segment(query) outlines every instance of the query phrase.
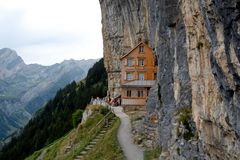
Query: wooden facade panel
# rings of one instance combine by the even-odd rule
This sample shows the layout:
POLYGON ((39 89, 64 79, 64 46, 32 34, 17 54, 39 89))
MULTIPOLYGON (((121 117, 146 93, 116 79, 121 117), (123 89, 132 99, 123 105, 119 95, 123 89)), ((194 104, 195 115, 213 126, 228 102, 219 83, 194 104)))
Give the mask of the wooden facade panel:
POLYGON ((121 101, 122 105, 126 106, 127 105, 136 105, 134 106, 139 105, 146 105, 146 100, 144 99, 128 99, 122 98, 122 103, 121 101))
POLYGON ((147 97, 147 88, 122 88, 121 91, 121 96, 127 98, 143 98, 147 97), (143 97, 138 97, 138 91, 141 91, 142 90, 144 94, 143 93, 143 97), (127 90, 131 90, 131 97, 127 97, 127 90))

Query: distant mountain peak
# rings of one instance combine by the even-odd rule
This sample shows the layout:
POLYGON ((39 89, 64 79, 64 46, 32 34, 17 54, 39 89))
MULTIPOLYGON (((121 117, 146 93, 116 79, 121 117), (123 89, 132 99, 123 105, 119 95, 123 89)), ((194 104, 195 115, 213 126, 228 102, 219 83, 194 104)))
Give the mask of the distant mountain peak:
POLYGON ((25 64, 21 57, 13 50, 8 48, 0 49, 0 143, 1 145, 1 139, 5 138, 11 134, 19 128, 25 125, 27 121, 31 118, 31 114, 32 114, 41 107, 44 103, 55 95, 57 90, 63 87, 67 84, 73 81, 78 81, 85 77, 89 68, 97 61, 95 60, 90 61, 86 60, 75 60, 71 59, 55 64, 47 66, 36 64, 25 64))
POLYGON ((26 65, 23 60, 14 50, 7 48, 2 48, 4 49, 0 49, 0 69, 1 67, 0 74, 0 78, 4 78, 12 75, 13 74, 14 74, 19 70, 26 65))

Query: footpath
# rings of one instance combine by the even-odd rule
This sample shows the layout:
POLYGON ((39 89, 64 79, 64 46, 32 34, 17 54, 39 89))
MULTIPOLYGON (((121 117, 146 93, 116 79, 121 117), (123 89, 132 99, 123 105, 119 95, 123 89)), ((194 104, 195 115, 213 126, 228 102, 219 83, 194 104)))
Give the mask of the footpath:
POLYGON ((143 150, 139 147, 133 143, 131 131, 131 125, 129 116, 123 112, 123 108, 121 107, 111 107, 115 115, 120 118, 121 122, 120 126, 118 130, 118 140, 122 149, 127 160, 143 160, 143 150))

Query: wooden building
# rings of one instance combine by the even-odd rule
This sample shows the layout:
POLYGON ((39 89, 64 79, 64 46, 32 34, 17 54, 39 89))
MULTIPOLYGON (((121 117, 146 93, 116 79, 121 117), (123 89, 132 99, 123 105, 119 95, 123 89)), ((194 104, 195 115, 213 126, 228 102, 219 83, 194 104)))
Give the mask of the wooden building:
POLYGON ((146 44, 142 42, 139 43, 139 44, 128 53, 122 56, 120 60, 121 60, 121 104, 123 107, 125 111, 134 110, 145 110, 146 108, 146 103, 148 94, 151 87, 155 83, 157 70, 155 57, 154 57, 152 49, 146 44))

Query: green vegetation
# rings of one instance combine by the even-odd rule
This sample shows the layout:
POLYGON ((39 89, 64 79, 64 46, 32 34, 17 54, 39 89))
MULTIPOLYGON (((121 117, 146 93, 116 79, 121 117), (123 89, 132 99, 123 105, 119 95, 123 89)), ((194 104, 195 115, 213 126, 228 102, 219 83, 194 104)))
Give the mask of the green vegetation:
POLYGON ((85 160, 97 160, 95 159, 102 160, 114 160, 112 159, 119 160, 123 160, 124 158, 123 152, 122 151, 119 145, 117 137, 117 133, 120 122, 119 118, 116 118, 112 126, 104 136, 97 144, 94 149, 93 148, 85 158, 85 160))
POLYGON ((180 154, 180 148, 178 146, 176 150, 178 154, 179 156, 180 154))
POLYGON ((81 120, 82 118, 83 110, 79 109, 75 111, 72 115, 73 127, 76 128, 78 124, 81 120))
MULTIPOLYGON (((102 123, 98 126, 96 128, 96 126, 104 116, 104 115, 99 113, 95 115, 94 114, 94 118, 89 118, 89 120, 81 126, 80 125, 80 130, 81 132, 79 133, 74 141, 74 144, 77 144, 78 148, 77 146, 75 150, 74 151, 74 157, 71 158, 73 158, 78 155, 80 154, 80 153, 83 149, 96 135, 101 129, 103 127, 104 123, 102 123)), ((104 122, 103 120, 102 122, 104 122)))
MULTIPOLYGON (((77 129, 74 129, 65 136, 59 139, 53 143, 42 149, 36 152, 25 160, 34 160, 42 153, 44 153, 43 160, 73 160, 83 149, 96 135, 100 130, 104 123, 100 123, 99 128, 95 126, 103 119, 104 115, 100 113, 101 107, 97 106, 89 106, 94 109, 95 109, 93 115, 84 123, 79 125, 77 129), (71 141, 74 145, 69 152, 65 153, 65 149, 71 141)), ((117 131, 120 124, 120 120, 115 117, 112 125, 101 140, 97 144, 89 153, 85 160, 93 160, 97 159, 108 160, 117 159, 121 160, 124 159, 123 154, 118 143, 117 138, 117 131)), ((113 114, 108 114, 107 118, 113 118, 113 114)))
POLYGON ((100 109, 100 113, 104 115, 106 115, 109 111, 109 109, 105 107, 103 107, 100 109))
POLYGON ((157 147, 157 148, 149 150, 144 151, 144 160, 151 160, 158 159, 159 155, 160 157, 161 152, 161 148, 159 147, 157 147))
POLYGON ((29 157, 24 160, 35 160, 40 156, 41 152, 41 149, 40 151, 34 152, 34 154, 30 157, 29 157))
POLYGON ((73 82, 57 92, 55 97, 46 104, 44 108, 37 112, 34 118, 31 120, 29 122, 23 130, 21 135, 17 138, 12 140, 8 145, 4 147, 0 153, 0 159, 9 160, 16 159, 21 160, 33 153, 33 152, 42 148, 50 144, 64 135, 74 128, 73 124, 72 115, 77 109, 84 110, 86 106, 90 101, 91 97, 105 97, 107 89, 107 74, 103 64, 103 58, 99 62, 95 63, 93 67, 90 70, 85 80, 88 85, 86 85, 83 81, 79 83, 73 82), (90 77, 94 75, 94 78, 90 77))
POLYGON ((177 133, 178 137, 182 137, 181 136, 186 140, 190 140, 193 136, 194 137, 193 129, 191 125, 192 117, 192 112, 191 108, 182 108, 178 111, 177 115, 179 115, 178 123, 179 125, 177 129, 177 133), (179 130, 180 124, 183 124, 184 128, 186 129, 184 133, 182 134, 179 130))

